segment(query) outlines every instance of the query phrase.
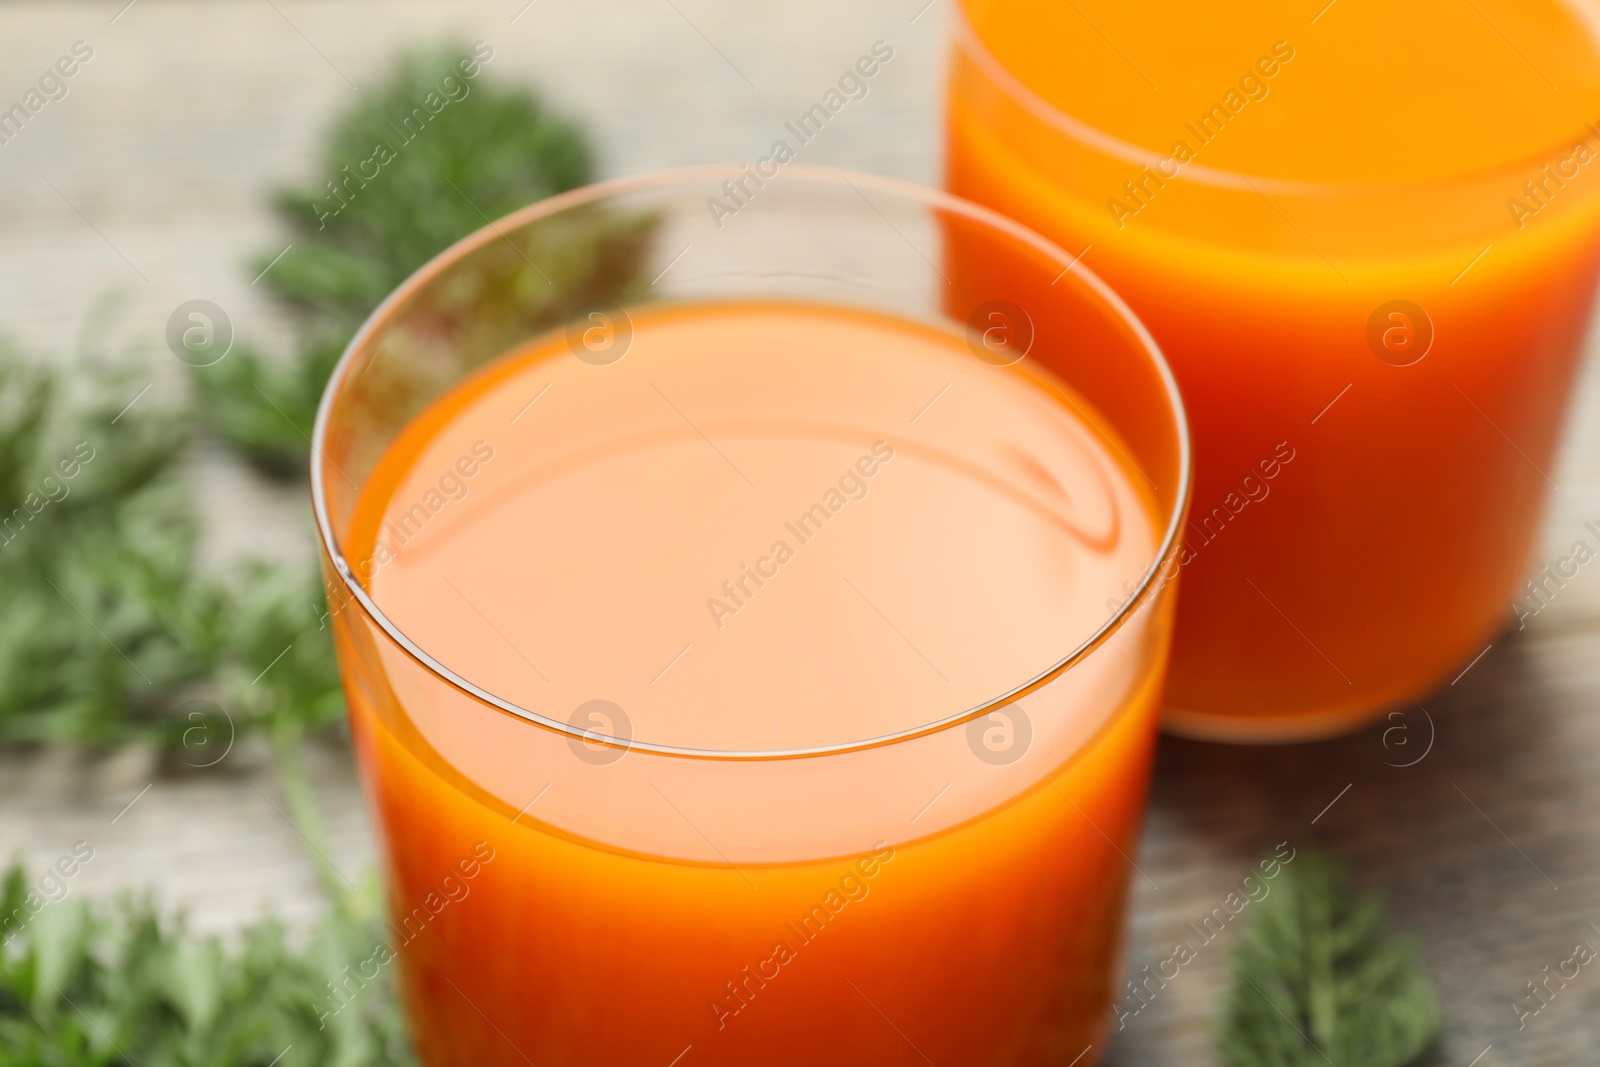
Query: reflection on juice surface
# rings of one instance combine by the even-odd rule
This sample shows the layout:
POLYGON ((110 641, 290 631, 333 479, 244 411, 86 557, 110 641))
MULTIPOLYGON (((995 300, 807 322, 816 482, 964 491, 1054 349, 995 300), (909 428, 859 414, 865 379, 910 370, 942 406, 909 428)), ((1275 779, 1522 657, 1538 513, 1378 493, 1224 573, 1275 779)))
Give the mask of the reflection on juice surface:
POLYGON ((1589 21, 1556 0, 1369 4, 1036 4, 965 0, 950 84, 948 179, 951 190, 995 208, 1055 239, 1116 288, 1151 329, 1173 366, 1191 414, 1197 466, 1168 706, 1172 726, 1209 736, 1266 739, 1333 733, 1452 677, 1495 636, 1532 545, 1575 360, 1588 322, 1596 275, 1600 162, 1600 57, 1589 21))
POLYGON ((377 604, 412 641, 456 674, 541 716, 633 742, 634 748, 580 740, 498 710, 443 684, 352 609, 335 616, 358 750, 387 839, 392 925, 417 1044, 427 1063, 692 1064, 1066 1063, 1103 1039, 1126 884, 1148 770, 1171 597, 1159 597, 1060 677, 981 719, 872 748, 850 747, 957 715, 1039 676, 1097 631, 1158 551, 1153 506, 1107 445, 1110 433, 1061 402, 1065 387, 1029 365, 992 367, 945 331, 863 312, 790 304, 708 304, 635 311, 627 356, 605 367, 576 360, 560 337, 496 362, 436 401, 391 444, 360 497, 347 553, 377 604), (788 753, 790 758, 705 758, 728 752, 788 753))

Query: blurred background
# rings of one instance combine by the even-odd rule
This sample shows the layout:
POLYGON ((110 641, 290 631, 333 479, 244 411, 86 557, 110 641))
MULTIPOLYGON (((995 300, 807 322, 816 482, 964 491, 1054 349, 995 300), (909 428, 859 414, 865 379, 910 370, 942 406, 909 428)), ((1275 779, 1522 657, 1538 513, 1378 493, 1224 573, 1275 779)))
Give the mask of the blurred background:
MULTIPOLYGON (((302 239, 273 206, 278 190, 322 186, 329 124, 381 90, 405 49, 481 40, 493 50, 475 86, 528 86, 588 138, 596 177, 758 157, 876 40, 895 50, 869 90, 802 149, 802 163, 839 165, 937 185, 941 175, 941 80, 947 0, 766 0, 758 8, 715 0, 508 0, 435 3, 120 0, 112 3, 0 3, 0 108, 19 100, 80 40, 94 53, 54 98, 0 146, 0 330, 26 360, 62 366, 88 348, 130 368, 121 399, 157 411, 195 385, 164 339, 174 308, 200 298, 221 307, 237 339, 270 361, 295 351, 298 322, 272 290, 273 257, 302 239)), ((1136 878, 1127 972, 1165 958, 1186 924, 1208 913, 1277 842, 1319 840, 1347 859, 1358 883, 1386 891, 1396 927, 1420 936, 1446 1021, 1433 1062, 1465 1065, 1583 1063, 1600 1039, 1600 977, 1585 972, 1522 1028, 1511 1004, 1544 967, 1565 960, 1575 940, 1600 945, 1600 750, 1600 568, 1586 567, 1518 631, 1508 604, 1508 632, 1435 700, 1352 739, 1288 748, 1229 748, 1165 740, 1136 878)), ((139 738, 84 744, 64 737, 0 748, 0 858, 18 857, 29 876, 85 840, 96 854, 70 882, 71 894, 93 897, 149 887, 163 909, 185 909, 195 929, 227 936, 270 913, 304 937, 329 909, 315 853, 290 817, 265 736, 241 732, 237 746, 203 770, 139 738)), ((303 476, 264 477, 213 431, 199 431, 182 446, 178 462, 197 495, 199 568, 221 572, 245 556, 308 570, 313 541, 303 476)), ((1206 952, 1117 1036, 1111 1063, 1218 1063, 1210 1029, 1228 968, 1227 943, 1206 952)), ((1590 359, 1567 436, 1537 567, 1564 557, 1600 518, 1600 380, 1590 359)), ((324 860, 354 879, 372 866, 372 847, 348 753, 336 727, 313 735, 303 757, 326 831, 324 860)), ((326 639, 308 594, 306 640, 326 639)))

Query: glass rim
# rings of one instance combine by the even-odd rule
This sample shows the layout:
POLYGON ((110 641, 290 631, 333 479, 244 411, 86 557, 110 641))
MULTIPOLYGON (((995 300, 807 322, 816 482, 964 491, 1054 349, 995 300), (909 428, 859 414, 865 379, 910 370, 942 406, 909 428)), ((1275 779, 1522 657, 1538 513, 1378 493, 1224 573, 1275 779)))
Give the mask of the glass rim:
POLYGON ((903 180, 832 167, 793 164, 784 168, 785 185, 806 183, 836 188, 861 186, 966 218, 1029 246, 1075 273, 1132 333, 1158 374, 1176 430, 1179 482, 1166 528, 1153 560, 1132 593, 1110 618, 1062 659, 1027 681, 974 707, 922 725, 858 741, 796 749, 739 751, 691 748, 616 737, 581 728, 512 703, 451 670, 411 640, 376 603, 357 578, 338 541, 329 511, 321 460, 335 401, 351 368, 406 302, 472 253, 529 224, 584 204, 600 202, 628 193, 718 178, 738 169, 736 164, 674 168, 596 182, 538 201, 487 224, 441 251, 406 279, 369 314, 343 351, 322 392, 311 436, 310 493, 321 548, 359 609, 408 655, 444 683, 489 706, 582 742, 667 756, 736 762, 820 757, 877 748, 944 731, 1002 707, 1049 684, 1106 642, 1172 578, 1165 566, 1179 551, 1184 516, 1192 491, 1192 448, 1186 410, 1174 375, 1151 332, 1109 285, 1054 243, 1001 214, 945 192, 903 180))
MULTIPOLYGON (((1325 198, 1341 195, 1377 195, 1403 190, 1420 190, 1484 182, 1505 174, 1517 174, 1569 143, 1563 140, 1516 159, 1428 178, 1392 182, 1316 181, 1268 177, 1194 163, 1186 164, 1170 177, 1156 165, 1169 156, 1132 143, 1079 118, 1043 97, 1009 69, 982 40, 967 14, 965 0, 955 0, 949 16, 954 43, 1007 97, 1058 132, 1103 153, 1133 164, 1156 168, 1164 181, 1196 184, 1256 194, 1265 190, 1292 197, 1325 198)), ((1573 133, 1585 140, 1592 133, 1600 144, 1600 128, 1590 121, 1573 133)))

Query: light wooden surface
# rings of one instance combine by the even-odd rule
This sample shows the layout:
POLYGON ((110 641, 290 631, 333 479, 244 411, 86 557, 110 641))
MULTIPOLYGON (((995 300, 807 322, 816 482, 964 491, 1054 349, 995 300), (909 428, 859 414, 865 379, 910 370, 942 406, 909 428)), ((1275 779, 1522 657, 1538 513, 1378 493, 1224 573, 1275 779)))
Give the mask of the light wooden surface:
MULTIPOLYGON (((268 188, 309 174, 317 131, 399 45, 449 34, 494 45, 491 76, 532 80, 594 131, 606 175, 706 161, 753 159, 875 39, 897 50, 868 97, 807 147, 808 159, 936 182, 943 3, 916 18, 922 1, 767 0, 758 7, 701 0, 552 0, 457 3, 137 2, 118 17, 119 3, 12 3, 0 8, 0 102, 8 103, 76 40, 91 42, 96 57, 0 157, 0 327, 45 357, 71 349, 92 300, 113 289, 128 296, 116 342, 156 346, 172 306, 199 295, 222 303, 244 335, 281 337, 242 264, 280 239, 261 204, 268 188)), ((1505 635, 1455 684, 1428 701, 1435 740, 1421 761, 1430 728, 1418 712, 1348 740, 1288 748, 1232 748, 1164 742, 1135 887, 1128 971, 1156 962, 1278 842, 1319 839, 1349 859, 1361 882, 1389 893, 1394 924, 1422 936, 1447 1019, 1438 1065, 1593 1063, 1600 1040, 1600 974, 1586 969, 1520 1032, 1510 1003, 1543 968, 1565 959, 1579 940, 1600 948, 1600 800, 1600 572, 1586 567, 1523 632, 1505 635)), ((303 925, 320 907, 312 872, 259 753, 243 747, 210 771, 158 776, 138 751, 87 762, 67 752, 0 756, 0 855, 16 851, 39 867, 84 838, 98 851, 72 885, 73 893, 149 885, 209 929, 226 930, 268 909, 303 925)), ((1210 1032, 1238 929, 1230 927, 1115 1038, 1110 1063, 1215 1065, 1210 1032)), ((207 559, 250 553, 302 558, 310 547, 301 489, 265 490, 242 477, 227 458, 198 449, 193 461, 209 516, 207 559)), ((1591 363, 1577 396, 1538 559, 1558 559, 1600 514, 1600 379, 1591 363)), ((336 751, 315 761, 339 865, 353 875, 371 860, 359 793, 336 751)))

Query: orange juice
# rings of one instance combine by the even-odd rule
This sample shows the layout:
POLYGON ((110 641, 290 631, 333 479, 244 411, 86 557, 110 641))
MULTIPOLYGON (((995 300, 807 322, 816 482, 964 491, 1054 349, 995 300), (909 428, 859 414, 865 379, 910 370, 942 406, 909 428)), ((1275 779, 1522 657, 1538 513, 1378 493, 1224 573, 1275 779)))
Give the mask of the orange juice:
POLYGON ((1343 731, 1454 676, 1494 639, 1532 547, 1577 354, 1588 326, 1600 249, 1600 56, 1593 17, 1553 0, 1265 3, 1048 4, 963 0, 950 82, 948 186, 1040 230, 1107 280, 1151 328, 1178 376, 1193 423, 1198 478, 1182 562, 1184 581, 1168 699, 1170 725, 1215 738, 1289 739, 1343 731))
POLYGON ((945 327, 819 304, 749 301, 634 308, 625 357, 603 364, 574 358, 565 335, 538 339, 448 388, 387 444, 356 501, 343 551, 365 591, 413 646, 390 642, 353 606, 333 616, 363 774, 386 837, 392 934, 417 1048, 428 1064, 596 1065, 1093 1063, 1104 1043, 1125 893, 1152 749, 1171 600, 1159 595, 1106 631, 1109 607, 1158 561, 1164 522, 1111 425, 1034 359, 998 367, 945 327), (568 736, 485 702, 483 694, 587 733, 568 736), (1093 640, 1093 654, 1051 676, 1067 652, 1093 640), (422 655, 479 691, 420 669, 422 655), (1008 702, 966 722, 963 713, 1009 695, 1008 702))

